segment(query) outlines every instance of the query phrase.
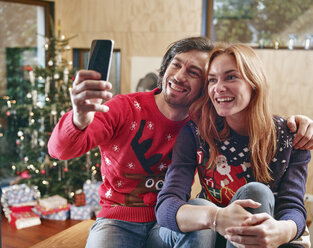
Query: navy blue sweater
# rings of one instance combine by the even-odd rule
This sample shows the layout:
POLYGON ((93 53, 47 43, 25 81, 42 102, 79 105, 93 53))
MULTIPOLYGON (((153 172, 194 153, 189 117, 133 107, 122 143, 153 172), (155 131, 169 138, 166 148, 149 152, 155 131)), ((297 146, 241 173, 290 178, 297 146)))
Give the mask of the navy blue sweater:
MULTIPOLYGON (((223 142, 216 142, 220 152, 219 159, 221 163, 227 163, 228 169, 221 166, 219 170, 208 170, 205 164, 208 157, 208 145, 199 138, 197 128, 191 120, 180 132, 177 138, 173 151, 172 162, 167 171, 163 188, 159 194, 156 209, 157 220, 160 225, 175 231, 180 232, 176 222, 176 214, 179 208, 189 200, 195 173, 197 168, 202 188, 200 197, 207 199, 220 206, 226 206, 237 189, 241 186, 251 181, 255 181, 250 165, 250 153, 248 148, 249 138, 245 136, 241 136, 232 131, 229 139, 223 142)), ((311 156, 309 151, 294 150, 292 146, 294 135, 290 133, 285 120, 279 117, 275 117, 277 129, 277 151, 275 156, 270 165, 273 181, 268 185, 274 194, 275 198, 275 209, 274 218, 277 220, 292 220, 296 223, 298 230, 295 239, 301 236, 305 228, 306 222, 306 210, 303 201, 307 176, 307 164, 309 163, 311 156)))

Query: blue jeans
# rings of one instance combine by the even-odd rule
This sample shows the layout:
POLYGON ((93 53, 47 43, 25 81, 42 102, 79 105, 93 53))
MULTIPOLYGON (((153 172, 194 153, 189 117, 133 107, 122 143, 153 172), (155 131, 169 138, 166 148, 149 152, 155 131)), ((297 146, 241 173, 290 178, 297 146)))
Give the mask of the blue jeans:
MULTIPOLYGON (((170 247, 179 248, 189 248, 194 247, 199 248, 210 247, 214 247, 216 236, 216 232, 210 229, 206 229, 193 232, 183 233, 179 233, 171 230, 164 227, 160 227, 157 223, 150 232, 147 241, 147 248, 172 248, 170 247)), ((187 204, 196 205, 214 205, 214 204, 204 199, 196 198, 197 199, 190 200, 187 204)))
MULTIPOLYGON (((183 247, 212 248, 216 247, 218 248, 225 247, 225 242, 227 248, 231 248, 234 247, 230 242, 226 242, 218 233, 214 232, 210 229, 203 230, 186 233, 178 233, 170 230, 164 227, 160 227, 159 225, 155 225, 149 234, 147 241, 147 248, 151 248, 162 247, 166 248, 175 247, 183 247), (216 243, 217 239, 220 243, 216 243)), ((240 188, 233 197, 231 202, 240 199, 251 199, 258 202, 262 204, 258 209, 247 208, 246 210, 254 214, 257 213, 261 213, 265 212, 273 216, 275 199, 273 193, 268 187, 261 183, 256 182, 252 182, 245 185, 240 188)), ((189 204, 196 205, 212 205, 213 203, 204 199, 197 198, 188 202, 189 204)))
POLYGON ((134 248, 140 248, 145 247, 146 238, 149 232, 156 222, 139 223, 135 222, 128 222, 119 220, 103 218, 97 218, 90 230, 86 245, 86 248, 117 248, 121 247, 134 248))
MULTIPOLYGON (((231 201, 232 202, 236 200, 250 199, 255 201, 261 203, 261 206, 257 208, 246 208, 247 211, 253 214, 262 213, 267 213, 272 216, 274 215, 274 211, 275 201, 274 195, 270 188, 265 185, 261 183, 256 182, 252 182, 245 185, 238 189, 238 190, 233 197, 231 201)), ((229 242, 227 242, 226 248, 231 248, 235 247, 229 242)))

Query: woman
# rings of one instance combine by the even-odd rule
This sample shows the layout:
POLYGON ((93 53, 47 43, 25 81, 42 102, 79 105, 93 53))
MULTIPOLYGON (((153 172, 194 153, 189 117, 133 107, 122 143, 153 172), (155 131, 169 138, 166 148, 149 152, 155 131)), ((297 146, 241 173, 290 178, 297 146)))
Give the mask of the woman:
MULTIPOLYGON (((304 231, 306 223, 306 212, 303 201, 307 174, 307 165, 310 160, 310 152, 292 149, 292 141, 294 136, 290 133, 285 120, 272 115, 269 106, 269 88, 261 62, 251 47, 241 44, 230 44, 222 43, 216 45, 209 58, 208 78, 202 97, 191 106, 191 115, 193 120, 184 127, 177 138, 173 152, 172 163, 167 172, 164 186, 159 194, 156 209, 158 223, 165 228, 157 229, 158 234, 169 247, 183 247, 188 241, 191 248, 193 238, 205 240, 200 247, 214 247, 220 236, 224 236, 227 240, 226 247, 278 247, 300 237, 304 231), (202 188, 200 198, 189 202, 191 188, 196 168, 198 171, 202 188), (215 233, 219 233, 217 241, 215 233)), ((225 247, 219 243, 219 247, 225 247)))

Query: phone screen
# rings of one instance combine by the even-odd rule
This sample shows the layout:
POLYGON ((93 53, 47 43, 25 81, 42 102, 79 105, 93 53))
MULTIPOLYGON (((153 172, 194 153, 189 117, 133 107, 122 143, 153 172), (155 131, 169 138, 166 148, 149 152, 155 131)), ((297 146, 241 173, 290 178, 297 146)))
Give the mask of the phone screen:
POLYGON ((101 73, 101 80, 107 81, 109 78, 109 74, 111 62, 112 53, 113 51, 114 41, 112 40, 93 40, 91 45, 90 54, 89 52, 88 70, 94 70, 100 73, 101 73))

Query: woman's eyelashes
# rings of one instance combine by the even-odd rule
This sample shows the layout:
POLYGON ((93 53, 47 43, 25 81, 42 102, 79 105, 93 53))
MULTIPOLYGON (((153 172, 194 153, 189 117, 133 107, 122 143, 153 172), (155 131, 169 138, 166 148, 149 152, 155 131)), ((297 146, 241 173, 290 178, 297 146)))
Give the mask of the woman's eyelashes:
MULTIPOLYGON (((238 76, 234 74, 230 74, 225 76, 224 77, 224 81, 232 81, 238 79, 238 76)), ((218 81, 217 78, 213 77, 208 77, 208 83, 216 83, 218 81)))

